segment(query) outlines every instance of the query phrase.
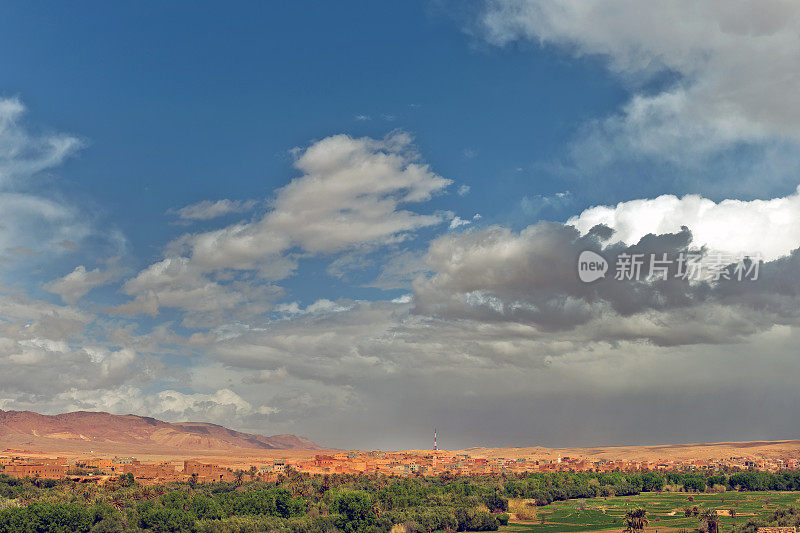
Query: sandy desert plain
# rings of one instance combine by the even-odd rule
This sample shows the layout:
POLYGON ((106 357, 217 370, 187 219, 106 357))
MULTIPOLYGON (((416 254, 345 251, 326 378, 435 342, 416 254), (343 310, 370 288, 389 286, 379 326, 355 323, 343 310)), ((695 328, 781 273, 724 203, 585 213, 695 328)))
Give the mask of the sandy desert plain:
MULTIPOLYGON (((755 456, 767 458, 800 459, 800 440, 782 440, 778 441, 757 441, 679 444, 614 446, 552 448, 542 447, 472 447, 459 450, 439 450, 442 455, 469 455, 473 458, 547 460, 555 460, 559 457, 568 457, 595 461, 599 460, 648 461, 654 462, 665 461, 718 460, 742 456, 755 456)), ((340 451, 327 448, 303 449, 210 449, 206 447, 176 447, 146 444, 88 442, 65 439, 44 438, 22 441, 18 439, 10 440, 0 437, 0 449, 21 457, 63 456, 71 460, 92 457, 133 456, 143 462, 173 462, 177 464, 190 458, 234 469, 270 464, 277 459, 297 460, 310 459, 321 453, 340 451)), ((431 453, 430 449, 382 451, 403 451, 413 454, 431 453)))

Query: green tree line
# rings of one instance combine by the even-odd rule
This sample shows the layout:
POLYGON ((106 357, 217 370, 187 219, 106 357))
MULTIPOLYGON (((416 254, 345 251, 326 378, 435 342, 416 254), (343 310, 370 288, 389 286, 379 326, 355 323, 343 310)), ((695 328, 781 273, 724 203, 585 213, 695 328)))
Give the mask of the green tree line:
POLYGON ((384 533, 399 524, 409 533, 429 533, 435 531, 492 531, 507 520, 508 498, 534 499, 540 505, 567 499, 630 495, 667 489, 688 491, 725 490, 760 491, 800 490, 800 471, 766 472, 685 472, 535 473, 433 478, 425 477, 394 477, 382 475, 340 475, 314 476, 291 471, 273 483, 254 481, 208 484, 186 483, 144 486, 124 475, 102 487, 65 480, 18 479, 0 475, 0 532, 131 532, 135 531, 172 532, 229 532, 270 531, 292 533, 384 533))

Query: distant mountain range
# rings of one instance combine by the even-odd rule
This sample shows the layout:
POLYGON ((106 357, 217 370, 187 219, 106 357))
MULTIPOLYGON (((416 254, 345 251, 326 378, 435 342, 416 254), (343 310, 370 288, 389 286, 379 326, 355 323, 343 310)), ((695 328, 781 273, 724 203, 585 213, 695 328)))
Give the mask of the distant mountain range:
POLYGON ((308 439, 289 434, 266 436, 235 431, 216 424, 197 422, 170 423, 153 418, 133 415, 114 415, 109 413, 80 411, 54 415, 44 415, 29 411, 0 411, 0 448, 91 450, 129 449, 133 451, 156 450, 201 450, 211 452, 215 451, 258 450, 315 450, 324 449, 308 439))

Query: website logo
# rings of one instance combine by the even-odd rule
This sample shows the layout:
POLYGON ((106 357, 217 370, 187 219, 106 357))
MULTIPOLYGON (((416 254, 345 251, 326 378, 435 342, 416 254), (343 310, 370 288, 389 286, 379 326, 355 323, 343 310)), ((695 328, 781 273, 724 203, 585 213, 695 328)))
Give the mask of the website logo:
POLYGON ((602 255, 589 250, 581 252, 578 261, 578 275, 580 280, 585 283, 589 283, 601 278, 605 278, 605 274, 608 270, 609 266, 607 261, 602 255))

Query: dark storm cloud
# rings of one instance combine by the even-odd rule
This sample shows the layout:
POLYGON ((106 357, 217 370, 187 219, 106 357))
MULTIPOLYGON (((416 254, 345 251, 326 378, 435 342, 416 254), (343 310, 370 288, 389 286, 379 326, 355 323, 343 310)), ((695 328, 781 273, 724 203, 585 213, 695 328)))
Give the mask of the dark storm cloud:
POLYGON ((581 327, 594 327, 600 322, 608 339, 639 338, 662 344, 720 342, 778 324, 794 323, 798 316, 798 260, 796 251, 789 257, 758 265, 758 279, 736 279, 733 275, 735 264, 729 265, 728 274, 731 278, 695 280, 680 275, 680 257, 695 253, 706 265, 715 259, 706 249, 692 249, 692 229, 684 227, 680 232, 645 236, 632 247, 619 243, 603 246, 600 239, 610 236, 609 228, 599 227, 582 236, 572 226, 543 222, 524 229, 517 234, 507 229, 495 227, 482 231, 441 237, 431 244, 427 259, 434 275, 416 280, 414 287, 414 314, 448 319, 464 319, 488 322, 511 322, 532 325, 544 331, 566 331, 581 327), (605 278, 592 283, 583 283, 577 276, 578 257, 586 249, 602 255, 610 262, 605 278), (644 259, 638 279, 614 280, 617 258, 640 254, 644 259), (675 328, 677 332, 665 334, 661 329, 619 327, 638 315, 652 317, 675 328), (666 278, 650 262, 651 255, 668 260, 666 278), (704 327, 697 327, 699 314, 705 314, 704 327))

